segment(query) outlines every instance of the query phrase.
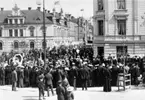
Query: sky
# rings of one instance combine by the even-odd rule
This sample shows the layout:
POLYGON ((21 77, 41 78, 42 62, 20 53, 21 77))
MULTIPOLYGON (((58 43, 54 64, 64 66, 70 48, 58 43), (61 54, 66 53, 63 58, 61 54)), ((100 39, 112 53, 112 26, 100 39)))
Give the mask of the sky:
MULTIPOLYGON (((93 16, 93 0, 60 0, 60 4, 59 8, 61 6, 63 8, 63 12, 65 13, 69 13, 76 17, 82 16, 86 18, 91 18, 89 17, 93 16), (83 12, 79 10, 84 9, 84 11, 83 12)), ((11 10, 15 3, 17 4, 20 9, 28 9, 28 7, 32 7, 32 9, 36 9, 38 5, 37 6, 36 1, 40 1, 38 0, 0 0, 0 7, 3 7, 5 11, 6 10, 11 10)), ((52 11, 52 10, 54 6, 54 1, 56 0, 45 0, 45 5, 46 9, 52 11)), ((41 1, 43 0, 39 0, 41 1)))

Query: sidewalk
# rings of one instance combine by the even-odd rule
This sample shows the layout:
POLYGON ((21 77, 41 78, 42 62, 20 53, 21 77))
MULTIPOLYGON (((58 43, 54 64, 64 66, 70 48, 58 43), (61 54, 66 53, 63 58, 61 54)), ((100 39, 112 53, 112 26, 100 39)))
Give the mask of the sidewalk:
MULTIPOLYGON (((113 87, 112 90, 112 92, 103 92, 103 88, 101 87, 91 87, 93 88, 88 88, 88 91, 82 91, 81 88, 78 88, 76 92, 75 90, 74 93, 75 99, 73 100, 145 100, 145 88, 136 87, 132 87, 132 89, 128 89, 125 91, 121 91, 119 92, 117 87, 113 87)), ((21 88, 17 90, 19 91, 13 92, 15 91, 11 91, 11 86, 0 86, 0 100, 38 100, 38 89, 36 88, 21 88)), ((51 91, 50 93, 51 97, 46 97, 46 100, 57 100, 56 94, 55 96, 53 96, 51 95, 51 91)), ((47 95, 46 91, 45 94, 46 95, 47 95)))

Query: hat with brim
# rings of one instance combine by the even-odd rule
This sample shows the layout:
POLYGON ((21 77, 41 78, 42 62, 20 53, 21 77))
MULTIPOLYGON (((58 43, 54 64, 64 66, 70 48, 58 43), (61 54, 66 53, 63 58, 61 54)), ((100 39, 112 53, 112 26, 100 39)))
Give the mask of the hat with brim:
POLYGON ((93 67, 93 65, 91 64, 88 65, 89 67, 93 67))
POLYGON ((96 64, 95 67, 98 67, 99 65, 100 64, 96 64))
POLYGON ((73 87, 69 87, 68 86, 67 91, 73 91, 73 87))
POLYGON ((59 80, 57 83, 57 84, 61 84, 63 82, 59 80))

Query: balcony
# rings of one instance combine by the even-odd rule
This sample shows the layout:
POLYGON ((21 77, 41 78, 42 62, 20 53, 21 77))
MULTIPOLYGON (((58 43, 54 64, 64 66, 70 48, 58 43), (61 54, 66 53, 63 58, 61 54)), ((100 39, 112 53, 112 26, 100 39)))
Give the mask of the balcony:
POLYGON ((94 43, 120 43, 124 42, 129 43, 144 43, 145 41, 144 42, 145 38, 145 35, 138 35, 132 36, 134 35, 121 36, 107 35, 105 36, 94 36, 94 43))
POLYGON ((93 17, 97 19, 99 18, 103 19, 101 18, 105 19, 105 10, 98 10, 97 12, 96 10, 96 15, 93 17))
POLYGON ((141 36, 137 35, 139 36, 132 36, 134 35, 126 36, 113 36, 107 35, 109 36, 105 36, 104 41, 141 41, 141 36))
POLYGON ((120 10, 119 8, 118 10, 114 10, 114 17, 116 20, 123 19, 127 19, 128 15, 129 17, 128 10, 124 9, 122 9, 120 10))

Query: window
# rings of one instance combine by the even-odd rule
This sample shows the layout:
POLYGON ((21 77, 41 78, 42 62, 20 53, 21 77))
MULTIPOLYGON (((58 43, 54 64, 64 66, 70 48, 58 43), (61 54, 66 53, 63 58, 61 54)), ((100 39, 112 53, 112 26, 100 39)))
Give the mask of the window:
POLYGON ((126 35, 126 20, 118 20, 118 34, 121 35, 126 35))
MULTIPOLYGON (((44 29, 43 25, 40 29, 42 32, 42 36, 44 36, 44 29)), ((45 27, 45 35, 46 33, 47 27, 45 27)))
POLYGON ((0 44, 0 50, 3 50, 3 45, 1 41, 0 44))
POLYGON ((9 19, 9 23, 12 24, 12 19, 9 19))
POLYGON ((11 29, 9 29, 9 36, 12 37, 13 37, 13 30, 11 29))
POLYGON ((20 24, 23 24, 23 19, 20 19, 20 24))
POLYGON ((34 47, 34 42, 30 42, 30 48, 34 48, 35 46, 34 47))
POLYGON ((34 35, 34 29, 36 29, 32 26, 29 27, 30 32, 30 36, 33 37, 34 35))
POLYGON ((18 19, 14 19, 16 25, 17 23, 18 25, 18 19))
POLYGON ((117 5, 118 9, 126 9, 125 2, 125 0, 117 0, 117 5))
POLYGON ((19 47, 19 43, 18 42, 14 42, 14 49, 18 49, 19 47))
POLYGON ((98 54, 101 58, 104 57, 104 47, 97 47, 97 50, 98 54))
POLYGON ((2 37, 2 29, 0 29, 0 37, 2 37))
POLYGON ((102 36, 103 34, 104 36, 104 27, 103 20, 99 20, 98 23, 98 35, 102 36))
POLYGON ((104 9, 103 4, 103 0, 98 0, 98 10, 103 10, 104 9))
POLYGON ((15 33, 15 37, 18 37, 18 30, 16 28, 14 31, 15 33))
POLYGON ((117 53, 117 58, 120 57, 124 56, 122 55, 126 56, 127 54, 127 50, 128 52, 127 46, 118 46, 116 47, 117 53))
POLYGON ((23 37, 23 29, 20 29, 20 36, 23 37))

